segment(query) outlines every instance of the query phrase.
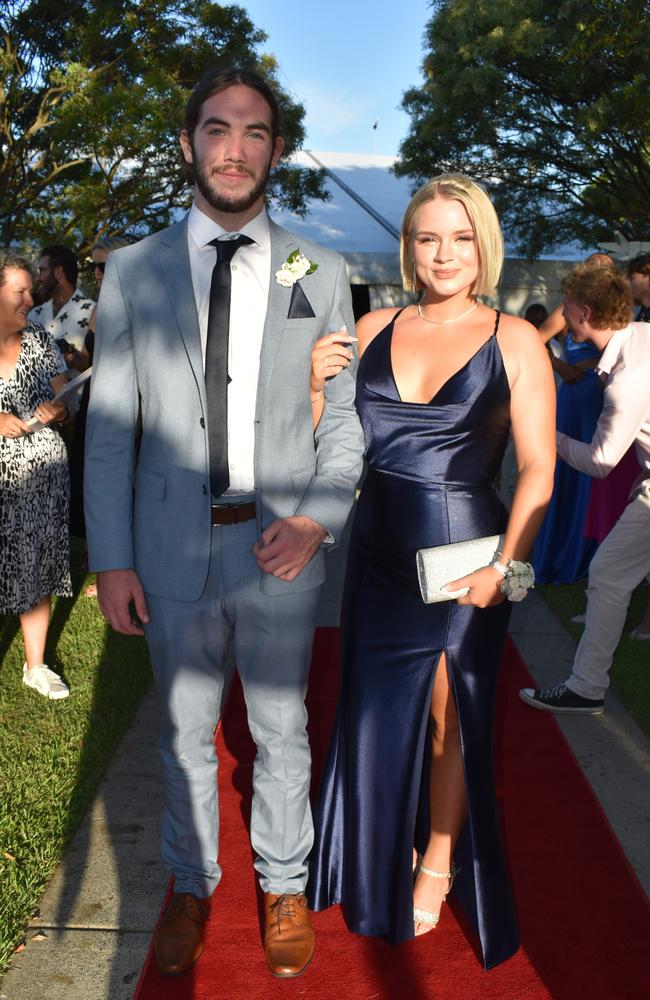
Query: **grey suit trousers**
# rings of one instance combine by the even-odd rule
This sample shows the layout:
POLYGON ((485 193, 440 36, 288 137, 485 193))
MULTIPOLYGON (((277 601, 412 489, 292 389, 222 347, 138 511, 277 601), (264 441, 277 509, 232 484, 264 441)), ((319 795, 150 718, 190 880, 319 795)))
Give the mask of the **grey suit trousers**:
POLYGON ((306 731, 306 693, 319 588, 275 597, 261 593, 259 571, 251 551, 256 538, 255 520, 239 525, 213 527, 209 575, 202 596, 195 602, 178 602, 146 594, 151 620, 145 630, 162 707, 160 746, 165 807, 162 831, 162 853, 166 866, 176 877, 176 891, 208 897, 219 883, 218 840, 217 762, 213 732, 218 719, 229 660, 233 653, 245 695, 250 730, 257 747, 253 776, 251 838, 263 892, 281 893, 303 891, 307 878, 306 860, 312 845, 313 830, 309 800, 311 761, 306 731))

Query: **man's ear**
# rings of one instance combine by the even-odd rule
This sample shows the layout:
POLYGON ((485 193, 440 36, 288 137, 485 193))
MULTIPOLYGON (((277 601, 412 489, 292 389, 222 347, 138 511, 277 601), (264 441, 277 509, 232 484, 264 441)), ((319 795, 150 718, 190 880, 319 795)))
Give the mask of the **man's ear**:
POLYGON ((186 129, 182 129, 180 135, 180 143, 185 161, 190 164, 193 163, 193 158, 192 147, 189 135, 186 129))
POLYGON ((284 140, 281 136, 277 136, 273 143, 273 152, 270 165, 273 169, 277 164, 281 156, 284 149, 284 140))

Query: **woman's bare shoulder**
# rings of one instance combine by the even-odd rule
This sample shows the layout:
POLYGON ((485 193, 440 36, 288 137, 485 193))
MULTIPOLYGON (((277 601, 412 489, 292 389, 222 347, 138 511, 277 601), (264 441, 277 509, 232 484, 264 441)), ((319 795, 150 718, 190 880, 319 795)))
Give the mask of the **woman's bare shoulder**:
POLYGON ((511 387, 511 389, 522 372, 526 375, 524 382, 528 384, 529 379, 538 380, 542 378, 552 381, 550 363, 547 351, 537 329, 525 319, 509 314, 501 314, 498 332, 498 340, 511 387))
POLYGON ((372 311, 366 314, 357 321, 355 326, 359 344, 359 352, 362 353, 375 336, 388 325, 400 310, 399 308, 392 307, 388 307, 372 311))
POLYGON ((517 354, 533 349, 536 353, 543 342, 536 328, 525 319, 508 313, 501 313, 499 321, 498 335, 501 345, 517 354))

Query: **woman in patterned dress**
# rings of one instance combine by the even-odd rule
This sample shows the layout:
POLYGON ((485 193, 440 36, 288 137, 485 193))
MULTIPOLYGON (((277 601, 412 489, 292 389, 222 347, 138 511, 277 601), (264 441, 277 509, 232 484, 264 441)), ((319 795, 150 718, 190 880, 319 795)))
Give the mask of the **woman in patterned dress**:
POLYGON ((65 698, 70 693, 61 678, 43 663, 50 613, 50 594, 70 596, 68 525, 69 484, 66 452, 62 439, 52 425, 66 417, 66 404, 50 401, 67 380, 64 358, 44 328, 27 322, 32 300, 33 275, 30 263, 20 256, 0 253, 0 614, 18 614, 27 658, 23 668, 23 682, 51 700, 65 698), (30 433, 29 419, 35 417, 42 426, 30 433))

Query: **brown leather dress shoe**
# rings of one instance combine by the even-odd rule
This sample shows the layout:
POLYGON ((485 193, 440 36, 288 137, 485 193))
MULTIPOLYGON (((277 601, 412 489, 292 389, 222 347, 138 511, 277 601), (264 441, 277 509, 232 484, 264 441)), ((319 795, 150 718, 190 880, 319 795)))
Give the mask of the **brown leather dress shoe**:
POLYGON ((203 952, 205 924, 209 911, 209 900, 200 898, 188 893, 175 893, 155 934, 154 952, 158 968, 161 973, 171 975, 183 973, 193 965, 203 952))
POLYGON ((265 892, 265 956, 268 967, 274 976, 285 978, 298 976, 303 972, 311 960, 313 954, 315 940, 305 893, 277 895, 265 892))

